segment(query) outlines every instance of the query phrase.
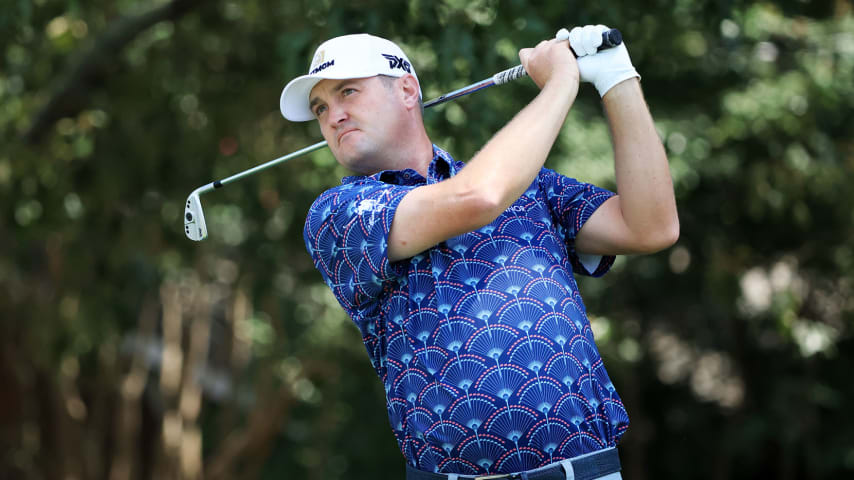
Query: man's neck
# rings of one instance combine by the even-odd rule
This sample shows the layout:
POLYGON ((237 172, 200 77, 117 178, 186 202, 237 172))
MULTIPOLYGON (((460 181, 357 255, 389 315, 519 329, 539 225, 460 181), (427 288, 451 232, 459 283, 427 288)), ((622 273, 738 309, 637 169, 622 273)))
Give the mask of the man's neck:
POLYGON ((406 153, 408 160, 403 160, 406 165, 402 168, 410 168, 420 173, 423 177, 427 177, 428 168, 433 158, 433 148, 432 143, 426 133, 422 128, 416 139, 409 144, 410 151, 406 153))
POLYGON ((411 169, 416 171, 426 178, 427 174, 428 168, 433 158, 433 148, 432 143, 422 125, 418 128, 414 129, 414 133, 409 135, 401 135, 402 139, 389 149, 387 160, 383 162, 387 165, 386 169, 398 170, 411 169))

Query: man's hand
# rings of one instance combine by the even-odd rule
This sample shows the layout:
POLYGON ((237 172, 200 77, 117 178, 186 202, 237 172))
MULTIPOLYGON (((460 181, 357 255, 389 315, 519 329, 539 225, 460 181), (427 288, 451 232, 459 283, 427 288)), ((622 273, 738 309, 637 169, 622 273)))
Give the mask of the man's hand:
POLYGON ((577 62, 581 80, 585 82, 593 83, 602 98, 614 86, 621 82, 630 78, 641 78, 632 64, 625 43, 597 53, 597 49, 602 43, 602 33, 610 29, 603 25, 588 25, 583 27, 574 27, 569 34, 569 41, 578 56, 577 62))
POLYGON ((557 40, 547 40, 541 42, 534 48, 524 48, 519 51, 519 58, 526 71, 533 81, 542 89, 549 83, 553 83, 567 87, 573 99, 577 93, 580 80, 579 68, 574 56, 565 41, 557 40))

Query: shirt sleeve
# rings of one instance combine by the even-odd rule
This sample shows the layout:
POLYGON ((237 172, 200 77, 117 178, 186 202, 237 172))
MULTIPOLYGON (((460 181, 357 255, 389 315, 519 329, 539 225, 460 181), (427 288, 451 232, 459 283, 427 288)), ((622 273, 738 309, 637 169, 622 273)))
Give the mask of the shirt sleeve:
POLYGON ((309 210, 304 229, 304 241, 316 267, 341 304, 354 319, 358 312, 372 304, 381 294, 389 282, 396 281, 403 273, 406 262, 391 264, 388 259, 388 236, 396 209, 402 199, 413 187, 391 185, 376 181, 341 185, 329 190, 317 198, 309 210))
POLYGON ((577 252, 575 248, 575 238, 582 227, 595 211, 608 199, 616 194, 605 189, 567 177, 547 168, 543 168, 539 176, 540 187, 544 190, 552 215, 558 222, 560 231, 565 239, 571 264, 575 273, 596 277, 602 276, 610 269, 616 256, 589 255, 577 252))

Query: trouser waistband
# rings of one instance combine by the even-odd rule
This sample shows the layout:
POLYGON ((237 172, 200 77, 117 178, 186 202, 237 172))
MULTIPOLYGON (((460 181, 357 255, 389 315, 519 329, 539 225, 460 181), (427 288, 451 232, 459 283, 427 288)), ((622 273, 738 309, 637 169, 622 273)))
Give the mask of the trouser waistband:
POLYGON ((406 465, 406 480, 510 480, 591 480, 620 471, 621 467, 616 447, 611 447, 597 452, 561 461, 538 469, 515 473, 477 476, 473 475, 447 474, 428 472, 406 465))

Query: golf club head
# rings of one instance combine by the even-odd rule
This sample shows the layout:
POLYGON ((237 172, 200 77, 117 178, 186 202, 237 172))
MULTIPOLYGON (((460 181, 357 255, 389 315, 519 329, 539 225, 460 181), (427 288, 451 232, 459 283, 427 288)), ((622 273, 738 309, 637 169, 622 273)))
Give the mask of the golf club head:
POLYGON ((185 233, 189 239, 196 241, 201 241, 207 237, 207 231, 205 221, 199 196, 197 192, 192 192, 188 198, 185 206, 184 221, 185 233))

